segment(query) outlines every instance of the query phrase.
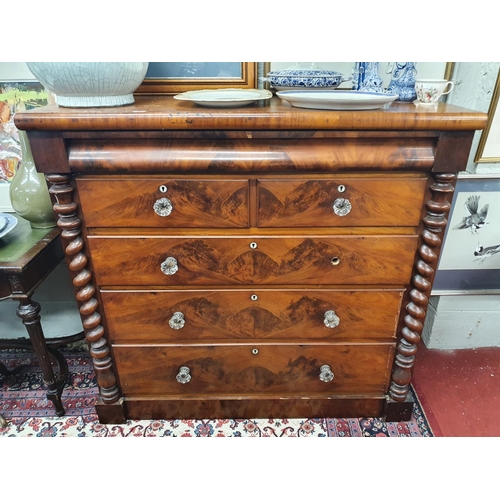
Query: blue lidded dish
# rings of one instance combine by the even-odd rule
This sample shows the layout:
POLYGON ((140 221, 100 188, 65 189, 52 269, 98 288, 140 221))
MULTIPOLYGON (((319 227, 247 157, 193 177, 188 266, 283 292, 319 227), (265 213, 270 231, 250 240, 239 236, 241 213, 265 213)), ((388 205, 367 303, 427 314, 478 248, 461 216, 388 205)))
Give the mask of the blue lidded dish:
POLYGON ((308 68, 310 69, 288 69, 273 71, 269 72, 263 80, 269 82, 269 84, 277 90, 281 90, 306 88, 311 89, 315 88, 322 89, 335 89, 342 83, 351 80, 351 78, 346 78, 340 73, 332 70, 308 68))

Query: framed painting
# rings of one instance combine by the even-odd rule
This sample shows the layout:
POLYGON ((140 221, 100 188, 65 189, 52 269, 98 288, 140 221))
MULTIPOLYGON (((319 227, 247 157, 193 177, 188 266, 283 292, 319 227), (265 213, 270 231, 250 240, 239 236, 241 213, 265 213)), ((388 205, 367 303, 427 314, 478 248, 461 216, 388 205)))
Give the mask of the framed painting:
POLYGON ((492 97, 488 111, 488 119, 487 124, 481 135, 474 161, 477 163, 485 162, 492 163, 500 162, 500 110, 498 110, 500 93, 500 71, 499 71, 493 91, 492 97))
POLYGON ((257 62, 150 62, 144 81, 134 94, 152 94, 161 95, 176 94, 187 91, 193 90, 227 88, 258 88, 258 79, 257 62))
POLYGON ((0 212, 13 212, 10 200, 9 191, 10 184, 17 170, 19 162, 21 159, 21 149, 16 128, 14 124, 14 114, 20 109, 28 109, 47 105, 49 97, 41 84, 37 82, 0 82, 0 212))
POLYGON ((453 199, 441 254, 434 283, 433 295, 480 294, 500 293, 500 176, 484 176, 467 174, 459 177, 453 199))

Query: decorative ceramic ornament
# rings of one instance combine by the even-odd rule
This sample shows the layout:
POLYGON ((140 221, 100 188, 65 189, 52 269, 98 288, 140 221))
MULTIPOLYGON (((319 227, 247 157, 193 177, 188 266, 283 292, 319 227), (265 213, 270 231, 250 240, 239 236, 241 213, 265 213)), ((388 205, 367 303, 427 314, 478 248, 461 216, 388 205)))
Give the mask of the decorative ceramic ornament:
POLYGON ((415 67, 417 63, 413 62, 397 62, 388 64, 387 73, 392 73, 392 79, 387 89, 388 91, 399 95, 398 101, 412 102, 417 98, 415 87, 417 71, 415 67))
POLYGON ((17 171, 9 187, 9 193, 12 206, 15 212, 21 217, 30 222, 32 229, 56 227, 55 215, 52 208, 52 204, 44 175, 37 172, 26 131, 18 130, 21 145, 22 157, 17 171))
POLYGON ((358 62, 354 64, 353 73, 353 90, 357 90, 361 92, 385 92, 385 91, 382 85, 383 81, 378 74, 379 64, 378 62, 358 62))
POLYGON ((54 93, 57 104, 64 107, 110 107, 126 105, 134 102, 133 92, 137 89, 144 79, 148 68, 149 62, 27 62, 28 68, 46 89, 54 93))

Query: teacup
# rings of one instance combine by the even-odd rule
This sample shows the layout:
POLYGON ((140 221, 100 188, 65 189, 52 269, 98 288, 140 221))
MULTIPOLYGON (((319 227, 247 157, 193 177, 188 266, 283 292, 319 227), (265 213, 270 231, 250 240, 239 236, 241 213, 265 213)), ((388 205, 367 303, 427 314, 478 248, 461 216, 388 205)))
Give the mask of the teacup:
POLYGON ((436 104, 442 95, 449 94, 454 86, 454 82, 442 79, 416 79, 415 88, 417 97, 416 104, 436 104))

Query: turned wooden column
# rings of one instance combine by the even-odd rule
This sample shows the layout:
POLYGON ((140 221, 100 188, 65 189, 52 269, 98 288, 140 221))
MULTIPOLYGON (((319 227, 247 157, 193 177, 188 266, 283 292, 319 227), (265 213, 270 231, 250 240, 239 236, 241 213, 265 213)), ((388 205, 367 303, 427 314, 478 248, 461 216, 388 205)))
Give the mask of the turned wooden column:
POLYGON ((21 298, 17 310, 17 315, 22 321, 29 335, 32 347, 39 361, 47 388, 47 399, 52 402, 58 416, 63 416, 65 411, 61 401, 61 396, 63 388, 67 378, 67 370, 63 370, 63 373, 55 374, 52 368, 51 364, 49 351, 45 341, 39 313, 41 309, 40 304, 28 298, 21 298))
POLYGON ((444 233, 448 222, 447 215, 451 207, 451 202, 457 178, 456 173, 437 173, 433 175, 434 181, 430 186, 431 199, 426 202, 426 213, 423 219, 423 226, 412 281, 412 287, 409 292, 409 301, 405 307, 406 314, 402 317, 403 324, 397 350, 389 393, 390 400, 400 403, 406 402, 417 351, 417 345, 420 341, 425 320, 433 281, 442 245, 444 233))
POLYGON ((103 414, 102 421, 106 420, 107 413, 115 415, 116 411, 121 412, 121 394, 114 371, 109 347, 105 337, 96 289, 92 281, 93 276, 89 262, 89 258, 85 250, 85 244, 82 234, 82 223, 78 215, 78 205, 73 199, 74 189, 71 184, 71 175, 57 174, 47 174, 46 177, 50 184, 49 192, 55 197, 54 210, 58 216, 57 224, 60 229, 64 249, 75 290, 86 338, 89 343, 91 355, 100 392, 100 403, 96 408, 99 415, 103 414), (118 403, 118 410, 106 406, 118 403))

